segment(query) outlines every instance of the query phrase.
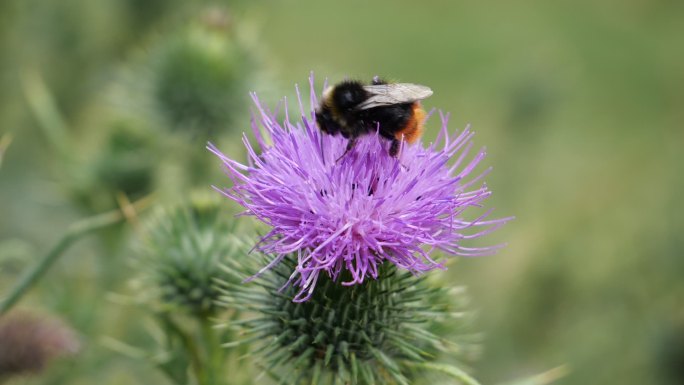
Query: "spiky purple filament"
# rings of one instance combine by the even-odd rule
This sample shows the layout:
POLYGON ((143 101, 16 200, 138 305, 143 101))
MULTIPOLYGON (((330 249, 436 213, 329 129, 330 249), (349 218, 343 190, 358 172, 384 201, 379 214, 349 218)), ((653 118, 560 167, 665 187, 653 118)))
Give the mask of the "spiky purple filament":
POLYGON ((430 255, 436 249, 453 255, 472 256, 490 254, 499 247, 468 248, 461 245, 463 240, 482 236, 503 225, 509 218, 485 220, 490 211, 473 220, 461 216, 468 207, 481 207, 481 202, 491 194, 485 185, 471 189, 490 169, 466 180, 485 156, 483 149, 469 161, 465 161, 472 148, 472 133, 467 127, 455 137, 450 136, 447 128, 448 116, 440 113, 441 127, 437 140, 426 148, 419 144, 403 146, 398 158, 391 157, 387 150, 387 141, 375 134, 360 138, 353 150, 340 160, 336 161, 345 150, 347 139, 323 134, 316 128, 314 110, 317 106, 312 76, 310 80, 311 94, 311 109, 304 111, 298 89, 301 119, 292 125, 288 115, 281 125, 275 115, 262 106, 256 95, 252 94, 259 115, 252 118, 252 127, 261 151, 260 155, 243 134, 243 142, 248 152, 248 164, 242 164, 225 156, 212 144, 207 148, 222 160, 234 186, 221 190, 223 194, 246 208, 245 214, 253 215, 273 228, 256 245, 260 251, 275 255, 274 260, 260 271, 257 275, 276 264, 288 254, 297 254, 298 262, 290 280, 302 288, 294 301, 305 301, 312 295, 319 274, 324 271, 336 280, 344 269, 353 277, 343 285, 359 284, 369 277, 378 278, 378 266, 386 260, 416 274, 438 268, 444 268, 444 262, 435 261, 430 255))

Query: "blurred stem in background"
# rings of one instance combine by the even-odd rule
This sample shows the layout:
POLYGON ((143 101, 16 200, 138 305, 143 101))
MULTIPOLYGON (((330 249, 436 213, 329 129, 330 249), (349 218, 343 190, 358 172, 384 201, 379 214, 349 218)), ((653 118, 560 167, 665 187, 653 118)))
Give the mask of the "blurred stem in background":
POLYGON ((219 338, 213 327, 213 322, 206 318, 201 321, 201 329, 207 353, 207 357, 205 359, 205 384, 210 385, 217 385, 227 380, 226 376, 222 376, 222 367, 225 356, 223 349, 221 347, 219 338))
POLYGON ((0 314, 4 314, 11 309, 32 286, 36 284, 47 271, 73 243, 94 231, 113 225, 122 221, 127 218, 127 212, 134 211, 140 211, 149 205, 152 197, 148 196, 135 202, 128 208, 124 207, 120 210, 112 211, 81 220, 72 224, 55 246, 51 249, 32 267, 27 270, 19 279, 16 285, 9 291, 9 295, 5 299, 0 305, 0 314))
POLYGON ((0 167, 2 166, 2 162, 7 149, 11 143, 13 139, 13 138, 12 134, 8 133, 4 133, 0 138, 0 167))
POLYGON ((29 106, 39 124, 38 125, 52 145, 65 160, 72 158, 71 145, 66 122, 58 108, 52 95, 39 73, 35 71, 25 71, 22 75, 22 87, 29 106))

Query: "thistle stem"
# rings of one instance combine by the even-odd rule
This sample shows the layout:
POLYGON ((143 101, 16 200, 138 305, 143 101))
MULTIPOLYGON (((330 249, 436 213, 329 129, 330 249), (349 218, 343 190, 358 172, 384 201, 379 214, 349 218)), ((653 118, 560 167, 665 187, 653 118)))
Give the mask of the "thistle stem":
POLYGON ((219 385, 218 379, 222 377, 219 372, 222 362, 222 349, 216 333, 212 326, 211 322, 206 318, 203 318, 200 322, 201 332, 205 343, 206 353, 206 361, 204 377, 205 382, 201 385, 219 385))
MULTIPOLYGON (((0 315, 9 311, 21 298, 45 273, 73 243, 89 233, 109 226, 118 223, 126 218, 124 214, 121 210, 114 210, 101 214, 80 220, 72 224, 56 245, 45 254, 35 265, 27 270, 19 279, 16 285, 10 290, 9 294, 0 304, 0 315)), ((132 206, 137 210, 144 208, 149 204, 150 196, 137 200, 132 206)))
MULTIPOLYGON (((163 326, 168 335, 174 335, 178 337, 181 343, 188 354, 190 362, 190 367, 196 378, 199 384, 204 384, 203 375, 204 366, 197 346, 194 339, 189 336, 183 329, 182 327, 175 322, 169 314, 161 313, 157 315, 159 321, 163 326)), ((176 382, 180 385, 183 383, 176 382)))

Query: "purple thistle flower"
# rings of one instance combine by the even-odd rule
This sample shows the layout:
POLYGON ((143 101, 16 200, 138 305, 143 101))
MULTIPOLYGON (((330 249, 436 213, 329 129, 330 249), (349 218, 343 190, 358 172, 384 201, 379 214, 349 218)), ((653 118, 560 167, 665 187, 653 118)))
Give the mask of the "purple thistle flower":
POLYGON ((277 112, 271 112, 252 94, 258 113, 252 120, 252 128, 261 151, 260 155, 243 133, 243 142, 248 152, 249 164, 243 164, 227 157, 211 144, 207 148, 222 160, 234 186, 221 190, 223 194, 246 208, 245 214, 254 216, 273 228, 254 246, 264 253, 272 254, 276 257, 257 273, 255 277, 278 263, 288 254, 297 254, 297 266, 289 280, 301 288, 294 302, 306 301, 312 294, 319 276, 323 271, 336 281, 345 269, 351 278, 342 282, 343 286, 359 284, 369 277, 377 279, 379 266, 385 261, 417 274, 437 268, 444 269, 444 261, 435 260, 431 255, 435 249, 454 255, 475 256, 491 254, 502 245, 480 248, 462 246, 462 241, 482 236, 503 225, 509 218, 487 220, 491 209, 473 219, 467 219, 462 215, 470 207, 481 207, 483 202, 491 193, 484 183, 476 186, 491 168, 472 177, 472 172, 485 156, 483 149, 467 160, 473 145, 471 141, 473 134, 468 128, 453 136, 447 129, 448 116, 440 112, 441 128, 437 140, 426 148, 420 143, 403 146, 397 159, 388 154, 389 142, 376 134, 360 137, 352 151, 336 162, 346 149, 347 139, 323 134, 315 124, 316 95, 311 76, 310 81, 310 108, 305 111, 297 88, 301 118, 293 124, 290 120, 285 102, 285 119, 281 124, 276 120, 277 112))

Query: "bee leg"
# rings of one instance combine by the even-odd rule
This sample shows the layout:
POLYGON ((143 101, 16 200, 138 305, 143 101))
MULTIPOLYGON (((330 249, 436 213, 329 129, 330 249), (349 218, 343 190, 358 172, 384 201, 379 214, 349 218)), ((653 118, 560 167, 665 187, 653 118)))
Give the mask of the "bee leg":
POLYGON ((400 141, 395 138, 393 138, 391 143, 389 151, 389 155, 392 157, 397 157, 400 147, 400 141))
POLYGON ((356 138, 352 138, 348 140, 347 146, 345 151, 336 161, 336 163, 340 161, 340 159, 344 158, 351 150, 354 146, 356 141, 356 138))

